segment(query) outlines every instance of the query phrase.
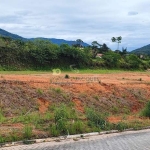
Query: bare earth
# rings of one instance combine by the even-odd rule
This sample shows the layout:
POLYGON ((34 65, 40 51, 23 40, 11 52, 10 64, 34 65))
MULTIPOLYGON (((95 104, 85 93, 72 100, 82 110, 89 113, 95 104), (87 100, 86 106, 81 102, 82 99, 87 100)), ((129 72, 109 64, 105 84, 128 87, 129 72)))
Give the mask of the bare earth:
MULTIPOLYGON (((145 103, 150 99, 150 72, 125 72, 121 73, 101 74, 69 74, 70 78, 66 79, 64 78, 65 74, 55 75, 51 73, 40 74, 22 75, 0 75, 0 82, 2 83, 0 91, 0 95, 0 99, 3 104, 4 108, 10 104, 10 109, 7 117, 13 117, 13 110, 11 114, 11 109, 20 108, 20 111, 25 105, 29 110, 35 110, 30 106, 34 106, 36 101, 39 107, 39 112, 44 113, 47 111, 48 106, 59 101, 58 99, 45 95, 41 97, 36 96, 34 91, 31 89, 41 89, 46 90, 50 88, 60 88, 71 95, 70 99, 75 105, 77 110, 84 113, 84 106, 94 106, 106 111, 113 112, 117 109, 111 110, 116 107, 123 111, 128 111, 131 113, 125 118, 129 121, 130 120, 141 120, 141 118, 136 118, 135 115, 143 108, 145 103), (17 97, 17 94, 27 96, 26 100, 29 100, 28 96, 32 95, 35 100, 34 102, 26 101, 23 99, 17 97), (18 84, 19 80, 20 81, 26 84, 19 83, 18 84), (12 96, 16 96, 14 100, 12 96), (9 101, 6 100, 9 99, 9 101), (22 102, 19 101, 22 100, 22 102)), ((150 131, 147 132, 137 134, 129 135, 123 134, 118 134, 111 138, 111 135, 98 136, 101 137, 105 137, 104 139, 98 140, 93 137, 88 140, 84 140, 83 139, 81 143, 85 143, 83 142, 86 141, 86 145, 82 144, 80 145, 80 141, 73 144, 66 144, 61 147, 55 143, 47 143, 36 145, 34 147, 30 146, 18 147, 18 149, 42 149, 41 147, 45 147, 43 149, 78 149, 91 149, 122 150, 126 150, 130 149, 135 150, 143 150, 150 149, 150 146, 146 143, 150 142, 148 139, 150 139, 150 131), (56 144, 55 148, 51 147, 51 144, 56 144), (118 147, 120 144, 125 146, 118 147), (131 146, 127 146, 129 142, 131 146), (130 137, 128 140, 128 135, 130 137), (143 148, 140 147, 141 144, 143 148)), ((21 130, 24 125, 20 123, 16 124, 0 124, 0 132, 4 132, 12 129, 21 130)), ((113 115, 108 118, 108 121, 114 123, 118 122, 122 120, 122 116, 117 116, 113 115)), ((146 123, 149 119, 144 118, 146 123)), ((125 112, 117 112, 119 113, 123 113, 125 112)))
MULTIPOLYGON (((150 72, 124 72, 122 73, 100 74, 81 74, 75 73, 73 74, 69 73, 70 79, 64 79, 65 74, 55 75, 51 73, 40 74, 22 75, 0 75, 0 81, 20 81, 25 83, 32 89, 43 89, 56 88, 60 88, 67 92, 69 92, 72 96, 72 100, 75 104, 77 109, 83 113, 83 104, 87 103, 86 106, 91 106, 91 104, 103 109, 107 108, 111 108, 117 104, 119 108, 125 109, 129 107, 131 112, 135 113, 141 109, 146 101, 150 99, 150 72), (95 95, 100 99, 95 100, 91 98, 88 101, 87 96, 95 97, 95 95), (87 99, 83 98, 86 93, 87 99)), ((37 102, 40 106, 39 110, 43 113, 46 111, 48 106, 54 101, 46 97, 37 98, 37 102)), ((115 122, 115 120, 112 116, 109 121, 115 122)), ((2 92, 1 98, 5 97, 2 92)), ((26 92, 28 89, 23 90, 26 92)), ((11 85, 14 83, 10 83, 11 85)))

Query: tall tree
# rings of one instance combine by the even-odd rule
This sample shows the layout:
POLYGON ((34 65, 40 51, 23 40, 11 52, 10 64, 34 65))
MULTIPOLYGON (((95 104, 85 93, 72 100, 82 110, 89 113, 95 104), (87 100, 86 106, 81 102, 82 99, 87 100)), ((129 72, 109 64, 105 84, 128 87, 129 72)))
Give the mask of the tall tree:
POLYGON ((77 47, 81 47, 79 48, 83 47, 83 41, 81 39, 77 39, 76 42, 77 47))
POLYGON ((113 37, 111 38, 112 42, 117 42, 118 43, 117 48, 118 51, 119 49, 119 43, 121 43, 122 37, 120 36, 118 37, 113 37))
POLYGON ((92 44, 92 46, 99 48, 103 46, 96 41, 94 41, 90 44, 92 44))
POLYGON ((99 51, 99 52, 104 53, 109 51, 109 48, 108 47, 104 42, 102 46, 99 51))

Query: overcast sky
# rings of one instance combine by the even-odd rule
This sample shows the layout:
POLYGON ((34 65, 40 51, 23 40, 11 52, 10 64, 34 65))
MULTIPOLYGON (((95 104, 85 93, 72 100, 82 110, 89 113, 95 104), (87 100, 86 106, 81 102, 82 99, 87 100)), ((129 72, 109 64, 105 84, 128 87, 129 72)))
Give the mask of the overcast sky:
POLYGON ((98 41, 100 44, 105 43, 112 49, 114 50, 117 48, 117 44, 111 42, 111 38, 114 37, 122 36, 122 42, 120 45, 120 49, 127 47, 129 51, 143 46, 150 44, 150 0, 0 0, 0 28, 27 38, 38 37, 55 38, 59 38, 68 40, 72 40, 81 39, 89 44, 93 41, 98 41))

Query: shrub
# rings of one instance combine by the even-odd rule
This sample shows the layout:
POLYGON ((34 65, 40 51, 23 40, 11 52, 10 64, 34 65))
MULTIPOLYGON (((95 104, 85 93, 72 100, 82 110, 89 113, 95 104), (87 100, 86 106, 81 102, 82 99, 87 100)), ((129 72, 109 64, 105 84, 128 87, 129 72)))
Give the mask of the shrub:
POLYGON ((80 121, 78 120, 74 122, 75 123, 70 124, 68 128, 69 134, 76 134, 83 133, 85 129, 85 127, 83 123, 80 121))
POLYGON ((32 127, 27 125, 24 127, 24 138, 29 140, 30 138, 31 140, 32 134, 32 127))
POLYGON ((0 143, 4 143, 5 141, 4 137, 0 135, 0 143))
POLYGON ((116 129, 119 131, 123 131, 128 128, 127 124, 126 124, 123 122, 118 122, 120 123, 116 124, 116 129))
POLYGON ((69 113, 68 113, 66 105, 62 104, 59 108, 56 109, 54 113, 55 123, 56 123, 61 119, 67 119, 69 117, 69 113))
POLYGON ((66 74, 65 77, 65 79, 69 79, 70 78, 68 74, 66 74))
POLYGON ((5 118, 1 109, 0 110, 0 123, 4 122, 6 118, 5 118))
POLYGON ((59 136, 60 134, 59 130, 56 128, 56 125, 51 125, 49 129, 50 134, 55 137, 59 136))
POLYGON ((53 91, 58 94, 62 93, 62 89, 60 88, 52 88, 53 91))
POLYGON ((149 117, 150 119, 150 100, 146 105, 145 107, 142 111, 142 116, 147 117, 149 117))
POLYGON ((93 109, 89 108, 91 109, 87 109, 86 112, 87 119, 90 121, 89 124, 91 126, 95 125, 97 127, 100 129, 105 129, 106 124, 105 117, 104 115, 100 114, 93 109))
POLYGON ((43 90, 41 89, 37 89, 37 93, 40 95, 44 94, 43 93, 43 90))
POLYGON ((66 105, 61 105, 60 107, 55 110, 54 115, 56 128, 60 133, 65 134, 67 133, 67 120, 69 117, 69 113, 67 109, 66 105))
POLYGON ((58 120, 56 124, 56 129, 57 129, 61 132, 59 133, 66 134, 67 134, 67 119, 63 118, 62 118, 58 120))

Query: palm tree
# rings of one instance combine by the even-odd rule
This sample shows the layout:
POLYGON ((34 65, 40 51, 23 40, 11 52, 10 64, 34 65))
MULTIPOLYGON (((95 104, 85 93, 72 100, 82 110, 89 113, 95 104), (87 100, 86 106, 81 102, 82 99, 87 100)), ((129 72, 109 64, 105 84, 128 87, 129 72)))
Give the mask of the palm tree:
POLYGON ((118 43, 117 50, 119 50, 119 43, 121 43, 122 37, 120 36, 118 37, 113 37, 111 38, 112 42, 117 42, 118 43))

